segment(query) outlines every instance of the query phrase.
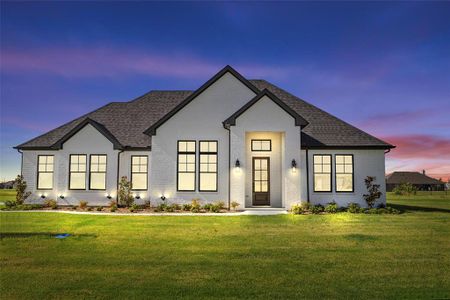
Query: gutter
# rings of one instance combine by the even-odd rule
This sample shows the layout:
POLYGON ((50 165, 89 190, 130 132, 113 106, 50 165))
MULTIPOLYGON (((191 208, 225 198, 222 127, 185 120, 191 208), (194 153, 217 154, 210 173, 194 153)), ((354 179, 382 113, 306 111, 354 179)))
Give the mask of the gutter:
POLYGON ((309 178, 310 174, 309 173, 309 159, 308 148, 306 148, 306 173, 307 189, 307 202, 310 203, 310 195, 309 178))
POLYGON ((229 127, 224 126, 225 129, 228 130, 228 166, 229 164, 228 173, 228 211, 230 211, 231 203, 230 194, 231 196, 231 131, 229 127))

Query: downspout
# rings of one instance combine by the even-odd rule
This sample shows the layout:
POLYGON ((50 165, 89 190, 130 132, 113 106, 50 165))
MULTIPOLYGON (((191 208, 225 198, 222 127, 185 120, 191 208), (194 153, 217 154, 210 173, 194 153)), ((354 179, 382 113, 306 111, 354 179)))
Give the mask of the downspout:
POLYGON ((21 162, 20 175, 23 176, 23 152, 19 149, 16 150, 21 154, 21 162))
POLYGON ((229 164, 228 172, 228 211, 230 211, 231 202, 230 198, 231 192, 231 131, 229 127, 226 127, 224 128, 228 130, 228 166, 229 164))
POLYGON ((309 204, 310 200, 310 196, 309 179, 309 159, 308 148, 306 148, 306 173, 307 189, 307 201, 309 204))
POLYGON ((116 185, 117 183, 116 190, 116 201, 117 207, 119 204, 119 180, 120 162, 120 154, 124 152, 125 150, 123 149, 119 151, 117 157, 117 174, 116 185))

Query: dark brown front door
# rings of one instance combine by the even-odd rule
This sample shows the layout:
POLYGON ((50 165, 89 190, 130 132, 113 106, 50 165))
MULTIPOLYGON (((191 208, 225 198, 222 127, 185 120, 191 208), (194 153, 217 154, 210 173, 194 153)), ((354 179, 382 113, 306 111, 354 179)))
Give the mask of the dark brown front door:
POLYGON ((253 176, 253 205, 257 206, 262 205, 270 205, 270 161, 269 157, 254 157, 253 160, 252 172, 253 176))

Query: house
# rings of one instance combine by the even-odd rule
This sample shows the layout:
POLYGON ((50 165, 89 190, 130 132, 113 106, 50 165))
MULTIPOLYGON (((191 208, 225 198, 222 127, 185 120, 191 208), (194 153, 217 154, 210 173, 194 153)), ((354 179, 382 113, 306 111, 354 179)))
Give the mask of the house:
POLYGON ((56 199, 61 204, 77 204, 81 200, 88 201, 90 205, 104 205, 117 197, 118 182, 121 176, 127 176, 132 182, 135 194, 139 201, 150 200, 153 205, 166 198, 169 203, 183 203, 197 197, 205 202, 222 201, 229 205, 232 200, 241 204, 239 208, 264 207, 289 209, 292 204, 302 201, 324 204, 335 201, 341 206, 353 202, 366 205, 362 196, 366 191, 363 180, 368 176, 375 176, 383 194, 380 202, 385 202, 385 152, 395 147, 358 129, 303 100, 264 80, 248 80, 231 67, 227 66, 195 91, 152 91, 129 102, 113 102, 16 147, 22 154, 22 173, 32 194, 30 201, 39 201, 41 196, 56 199))
POLYGON ((425 170, 423 170, 422 173, 418 172, 394 172, 386 176, 386 188, 389 193, 396 187, 400 185, 406 183, 410 183, 418 189, 416 190, 432 191, 430 190, 436 191, 440 191, 445 190, 445 183, 441 181, 434 178, 430 177, 425 174, 425 170))

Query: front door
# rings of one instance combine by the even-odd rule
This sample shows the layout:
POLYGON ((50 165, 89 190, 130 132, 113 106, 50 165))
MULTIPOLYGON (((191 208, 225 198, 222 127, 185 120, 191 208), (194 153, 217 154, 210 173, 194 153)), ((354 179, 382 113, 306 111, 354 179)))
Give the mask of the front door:
POLYGON ((252 173, 253 177, 253 189, 252 187, 253 195, 253 200, 252 202, 254 206, 270 205, 270 157, 253 157, 252 173))

